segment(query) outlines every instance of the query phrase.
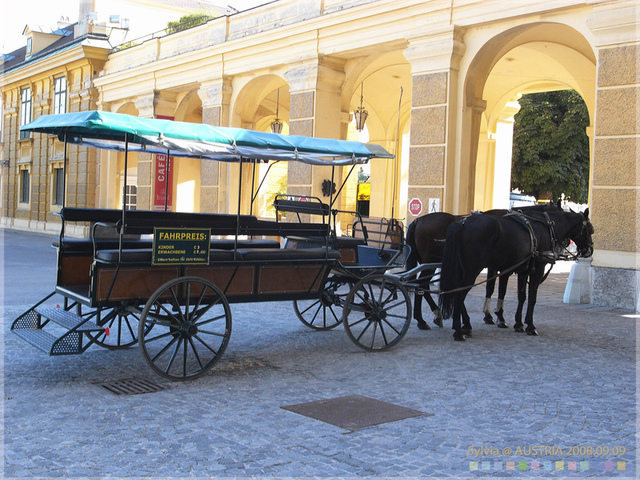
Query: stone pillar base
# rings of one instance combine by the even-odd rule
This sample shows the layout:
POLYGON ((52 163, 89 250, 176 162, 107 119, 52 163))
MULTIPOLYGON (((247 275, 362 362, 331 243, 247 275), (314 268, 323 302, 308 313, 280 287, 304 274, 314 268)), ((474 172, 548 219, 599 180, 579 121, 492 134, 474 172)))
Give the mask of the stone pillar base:
POLYGON ((562 302, 570 304, 587 304, 591 303, 591 266, 592 258, 580 258, 572 265, 562 302))
POLYGON ((640 311, 640 271, 631 269, 626 269, 594 266, 591 273, 592 277, 592 291, 591 300, 593 304, 602 305, 618 308, 640 311))

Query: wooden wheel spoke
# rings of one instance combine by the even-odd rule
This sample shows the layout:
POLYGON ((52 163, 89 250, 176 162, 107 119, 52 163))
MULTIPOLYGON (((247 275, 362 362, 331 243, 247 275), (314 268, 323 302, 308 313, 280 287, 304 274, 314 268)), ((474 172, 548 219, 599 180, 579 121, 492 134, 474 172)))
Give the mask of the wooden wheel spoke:
POLYGON ((196 335, 192 338, 194 338, 197 340, 204 346, 212 352, 217 356, 219 355, 219 352, 210 346, 199 337, 199 335, 196 335))
POLYGON ((204 367, 201 360, 199 355, 198 354, 196 347, 192 339, 193 338, 189 338, 189 343, 199 365, 201 370, 205 369, 204 368, 204 367))

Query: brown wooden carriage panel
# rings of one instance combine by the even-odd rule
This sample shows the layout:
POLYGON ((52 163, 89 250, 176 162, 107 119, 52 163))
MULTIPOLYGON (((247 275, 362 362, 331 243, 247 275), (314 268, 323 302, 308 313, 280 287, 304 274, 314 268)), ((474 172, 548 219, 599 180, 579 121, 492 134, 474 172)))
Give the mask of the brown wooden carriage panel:
POLYGON ((88 286, 91 282, 91 266, 93 262, 93 255, 69 255, 59 254, 58 259, 58 276, 57 285, 61 286, 84 285, 88 286))
POLYGON ((340 260, 343 265, 357 265, 357 251, 355 248, 348 247, 344 248, 338 248, 341 256, 340 260))
POLYGON ((216 266, 210 265, 208 266, 191 266, 185 267, 184 272, 185 276, 194 276, 202 278, 209 281, 222 290, 225 295, 229 297, 247 295, 254 295, 254 265, 244 265, 240 266, 234 265, 226 265, 216 266))
POLYGON ((180 275, 180 268, 176 266, 172 267, 121 267, 117 272, 116 282, 112 282, 117 268, 110 266, 101 266, 95 270, 93 278, 94 282, 94 297, 97 302, 106 302, 136 299, 148 299, 162 285, 180 275))
POLYGON ((267 264, 259 265, 258 278, 258 294, 263 295, 273 294, 312 293, 318 292, 322 285, 325 274, 330 267, 329 263, 313 264, 302 263, 304 264, 267 264))

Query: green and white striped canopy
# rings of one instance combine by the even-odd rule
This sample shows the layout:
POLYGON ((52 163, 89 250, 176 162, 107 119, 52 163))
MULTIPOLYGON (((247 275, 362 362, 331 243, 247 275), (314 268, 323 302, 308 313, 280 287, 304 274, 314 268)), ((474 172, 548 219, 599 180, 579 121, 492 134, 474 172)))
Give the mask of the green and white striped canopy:
POLYGON ((233 162, 257 160, 262 161, 276 160, 297 161, 315 165, 344 165, 365 163, 374 158, 395 158, 387 151, 378 145, 349 141, 267 133, 236 128, 215 127, 210 125, 158 119, 147 119, 129 115, 100 111, 82 112, 42 116, 27 125, 22 126, 19 130, 57 135, 61 141, 106 149, 137 151, 181 157, 198 158, 233 162))

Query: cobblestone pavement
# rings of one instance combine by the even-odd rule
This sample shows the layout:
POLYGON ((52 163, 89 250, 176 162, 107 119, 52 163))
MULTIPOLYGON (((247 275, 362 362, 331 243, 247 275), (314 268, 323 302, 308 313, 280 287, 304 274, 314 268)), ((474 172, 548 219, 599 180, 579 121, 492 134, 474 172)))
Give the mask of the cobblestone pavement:
MULTIPOLYGON (((172 383, 154 375, 136 348, 113 352, 94 346, 80 356, 48 357, 9 332, 10 321, 32 305, 6 298, 3 308, 4 382, 4 477, 169 477, 443 477, 466 478, 495 477, 535 478, 590 477, 637 478, 636 346, 637 316, 633 312, 593 306, 562 304, 562 294, 567 273, 556 273, 543 285, 536 311, 537 338, 482 324, 482 290, 476 287, 468 300, 475 336, 462 344, 453 341, 450 328, 420 331, 413 325, 398 347, 383 353, 366 353, 351 343, 341 326, 329 332, 313 332, 297 320, 290 302, 232 305, 233 333, 226 354, 208 375, 192 382, 172 383), (433 414, 350 431, 284 410, 281 406, 357 394, 433 414), (101 387, 101 383, 144 378, 165 388, 160 392, 118 396, 101 387)), ((17 260, 5 263, 5 293, 11 288, 13 275, 34 277, 35 296, 48 293, 36 280, 44 271, 28 263, 23 270, 17 260)), ((514 280, 504 308, 510 316, 515 308, 514 280)), ((48 238, 11 233, 36 244, 49 242, 48 238)))

